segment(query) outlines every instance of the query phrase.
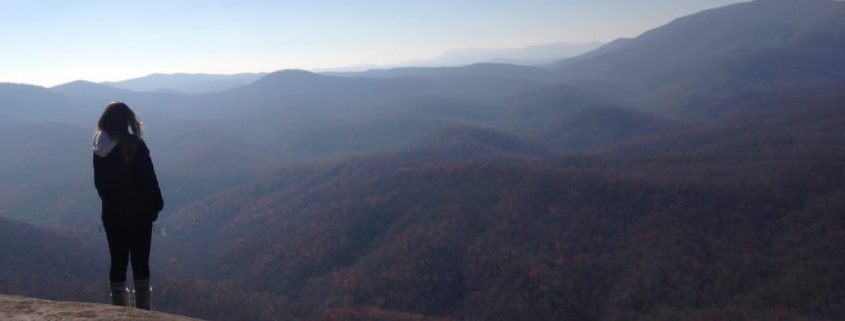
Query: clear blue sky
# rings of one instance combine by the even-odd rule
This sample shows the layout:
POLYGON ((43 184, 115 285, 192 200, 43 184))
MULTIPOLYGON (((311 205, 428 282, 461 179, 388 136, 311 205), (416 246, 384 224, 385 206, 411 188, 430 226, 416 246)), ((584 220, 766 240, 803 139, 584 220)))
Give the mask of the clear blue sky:
POLYGON ((288 68, 314 69, 366 64, 393 64, 435 57, 447 50, 463 48, 507 48, 564 41, 574 42, 607 41, 620 37, 631 37, 685 15, 743 0, 358 0, 325 0, 231 1, 205 0, 134 1, 0 0, 0 82, 28 83, 48 86, 78 79, 97 81, 128 79, 158 72, 189 72, 226 73, 271 71, 288 68))

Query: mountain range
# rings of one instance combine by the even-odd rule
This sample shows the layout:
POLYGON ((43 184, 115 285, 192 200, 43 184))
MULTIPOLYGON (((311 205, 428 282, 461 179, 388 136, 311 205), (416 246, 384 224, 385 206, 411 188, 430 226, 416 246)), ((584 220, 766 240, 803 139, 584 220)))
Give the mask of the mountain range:
MULTIPOLYGON (((577 43, 560 42, 551 44, 530 46, 522 48, 494 49, 462 49, 449 51, 436 58, 422 61, 404 63, 403 66, 431 67, 438 67, 461 66, 482 63, 499 63, 525 65, 539 65, 553 62, 566 58, 577 56, 595 49, 601 46, 601 42, 577 43)), ((247 85, 267 75, 263 73, 213 74, 202 74, 178 73, 166 74, 158 73, 136 78, 117 81, 107 81, 100 84, 116 88, 142 92, 155 92, 193 94, 207 94, 235 88, 247 85)), ((365 68, 361 67, 326 69, 320 69, 317 73, 331 74, 338 73, 345 69, 354 70, 387 68, 383 66, 370 65, 365 68)), ((399 68, 395 66, 391 69, 399 68)))
POLYGON ((202 94, 215 92, 238 87, 248 84, 266 75, 266 73, 242 73, 229 75, 211 74, 195 74, 177 73, 175 74, 153 74, 142 77, 113 82, 103 82, 104 85, 135 91, 162 91, 166 92, 170 91, 191 94, 202 94))
POLYGON ((538 65, 552 63, 564 59, 577 56, 594 50, 602 46, 602 42, 591 42, 579 43, 559 42, 550 44, 529 46, 520 48, 498 49, 487 49, 471 48, 451 50, 433 59, 409 63, 409 65, 420 66, 438 67, 459 66, 480 63, 503 63, 523 65, 538 65))
POLYGON ((98 200, 93 190, 88 146, 97 115, 108 100, 123 99, 141 115, 166 202, 154 239, 153 268, 162 310, 212 320, 569 320, 834 320, 845 314, 845 216, 845 59, 845 3, 825 0, 760 0, 708 10, 678 19, 634 38, 615 41, 582 55, 536 66, 490 63, 453 67, 412 67, 336 73, 285 70, 267 73, 239 86, 206 93, 139 90, 81 81, 50 88, 0 83, 0 230, 0 292, 62 299, 106 300, 96 280, 104 268, 105 241, 98 228, 98 200), (68 279, 66 289, 53 292, 55 275, 68 279), (73 259, 101 251, 92 260, 73 259))

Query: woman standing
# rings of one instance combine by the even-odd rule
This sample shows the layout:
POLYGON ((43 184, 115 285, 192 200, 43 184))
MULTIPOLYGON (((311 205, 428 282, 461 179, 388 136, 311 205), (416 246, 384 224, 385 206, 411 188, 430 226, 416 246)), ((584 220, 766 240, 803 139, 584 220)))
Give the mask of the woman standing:
POLYGON ((106 233, 111 258, 110 275, 111 300, 114 305, 129 306, 129 293, 126 287, 126 274, 128 262, 131 258, 134 281, 136 307, 147 310, 151 308, 151 294, 149 260, 152 230, 152 226, 163 206, 163 201, 147 146, 142 139, 141 122, 127 105, 121 102, 110 102, 99 119, 93 142, 93 160, 95 185, 102 202, 102 219, 106 233))

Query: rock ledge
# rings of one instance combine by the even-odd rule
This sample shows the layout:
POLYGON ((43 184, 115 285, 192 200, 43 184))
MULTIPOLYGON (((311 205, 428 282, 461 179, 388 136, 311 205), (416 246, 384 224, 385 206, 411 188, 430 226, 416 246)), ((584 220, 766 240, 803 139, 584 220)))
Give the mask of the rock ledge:
POLYGON ((141 320, 146 321, 150 320, 163 321, 200 321, 202 320, 156 312, 144 311, 132 308, 120 307, 104 304, 73 302, 54 301, 13 296, 0 295, 0 320, 9 321, 91 321, 118 321, 141 320))

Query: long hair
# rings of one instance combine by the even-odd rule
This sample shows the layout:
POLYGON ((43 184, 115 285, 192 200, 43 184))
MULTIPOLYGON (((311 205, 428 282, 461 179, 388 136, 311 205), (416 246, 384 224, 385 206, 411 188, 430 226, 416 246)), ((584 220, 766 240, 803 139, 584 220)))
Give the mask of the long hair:
POLYGON ((130 164, 134 157, 135 151, 142 137, 142 122, 130 108, 125 103, 117 101, 111 101, 106 107, 98 121, 97 125, 97 129, 108 134, 110 138, 118 141, 121 148, 121 152, 125 163, 130 164))

